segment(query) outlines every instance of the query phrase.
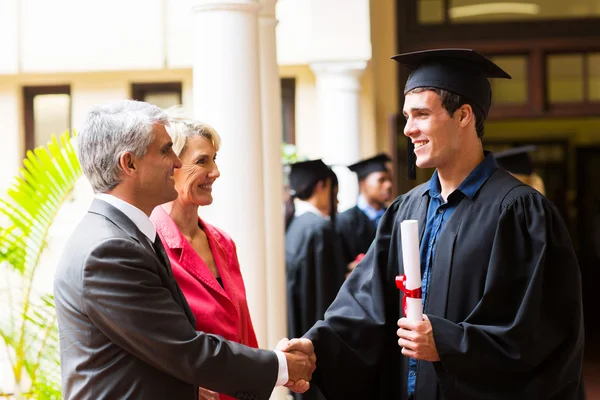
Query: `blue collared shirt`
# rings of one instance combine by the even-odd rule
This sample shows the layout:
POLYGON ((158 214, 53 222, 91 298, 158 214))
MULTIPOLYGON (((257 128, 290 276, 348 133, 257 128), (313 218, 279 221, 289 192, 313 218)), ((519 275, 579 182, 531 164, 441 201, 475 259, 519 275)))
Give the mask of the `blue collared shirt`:
POLYGON ((372 207, 362 195, 359 195, 357 201, 357 207, 377 226, 381 218, 385 212, 385 209, 376 210, 376 209, 372 207))
MULTIPOLYGON (((422 275, 422 294, 423 308, 425 308, 432 267, 437 241, 446 223, 462 199, 466 197, 473 199, 481 187, 497 168, 496 161, 491 153, 487 153, 485 158, 448 197, 447 202, 443 201, 437 169, 429 181, 429 189, 425 192, 430 198, 427 214, 426 224, 420 246, 421 269, 422 275)), ((409 396, 414 393, 416 380, 416 360, 411 358, 409 362, 408 391, 409 396)))

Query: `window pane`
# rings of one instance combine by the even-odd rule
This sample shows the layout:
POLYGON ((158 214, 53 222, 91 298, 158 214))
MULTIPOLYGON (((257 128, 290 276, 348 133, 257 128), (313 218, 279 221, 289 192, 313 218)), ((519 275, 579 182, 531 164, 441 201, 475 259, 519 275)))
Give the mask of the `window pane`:
POLYGON ((176 92, 150 92, 145 95, 144 101, 155 105, 159 107, 164 109, 181 104, 180 93, 176 92))
POLYGON ((600 101, 600 53, 589 53, 588 56, 588 66, 587 70, 589 74, 589 99, 592 101, 600 101))
POLYGON ((449 0, 449 16, 451 21, 455 23, 465 23, 499 21, 537 20, 554 19, 595 18, 600 16, 600 3, 596 0, 570 0, 566 2, 562 0, 524 0, 496 1, 474 0, 449 0))
POLYGON ((503 104, 518 105, 527 104, 528 100, 528 95, 527 91, 528 87, 527 72, 527 56, 496 56, 491 58, 494 62, 511 75, 512 79, 489 79, 492 89, 492 98, 493 104, 503 104))
POLYGON ((429 24, 442 23, 444 20, 444 15, 443 0, 419 0, 418 5, 418 19, 419 23, 424 24, 429 24))
POLYGON ((550 103, 581 102, 584 100, 583 91, 583 56, 580 54, 563 54, 559 55, 549 55, 547 59, 547 66, 548 74, 547 78, 548 86, 548 98, 550 103))
POLYGON ((70 96, 66 94, 51 94, 47 95, 38 95, 33 98, 34 142, 34 146, 46 145, 50 140, 52 134, 58 136, 67 130, 70 130, 70 96))

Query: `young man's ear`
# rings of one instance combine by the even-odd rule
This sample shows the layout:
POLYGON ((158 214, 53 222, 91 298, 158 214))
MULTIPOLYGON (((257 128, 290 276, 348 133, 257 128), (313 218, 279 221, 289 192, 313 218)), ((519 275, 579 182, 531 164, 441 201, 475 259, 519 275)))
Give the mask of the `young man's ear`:
POLYGON ((459 121, 459 126, 463 128, 469 125, 470 122, 474 120, 474 115, 472 107, 468 104, 464 104, 456 111, 460 114, 458 115, 459 121))
POLYGON ((119 164, 121 168, 126 175, 131 175, 135 174, 136 170, 136 162, 135 158, 133 154, 129 152, 125 152, 120 156, 119 160, 119 164))

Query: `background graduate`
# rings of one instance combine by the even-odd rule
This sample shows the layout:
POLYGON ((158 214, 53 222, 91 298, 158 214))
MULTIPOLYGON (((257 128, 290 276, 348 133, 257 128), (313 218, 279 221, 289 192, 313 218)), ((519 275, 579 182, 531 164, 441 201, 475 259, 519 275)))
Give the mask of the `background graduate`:
POLYGON ((545 186, 542 179, 534 170, 533 162, 530 155, 531 152, 535 151, 536 147, 532 145, 520 146, 500 152, 494 153, 494 156, 499 166, 510 173, 522 182, 532 187, 545 195, 545 186))
POLYGON ((355 265, 354 260, 361 254, 365 254, 375 237, 377 226, 386 209, 388 203, 392 200, 391 196, 392 184, 386 164, 391 159, 385 154, 379 154, 347 167, 356 174, 359 182, 359 195, 355 206, 339 214, 336 220, 336 226, 341 237, 344 263, 349 265, 351 271, 355 265))
MULTIPOLYGON (((335 173, 320 160, 313 160, 292 164, 289 178, 292 197, 294 214, 288 216, 286 223, 286 256, 288 315, 288 331, 290 337, 298 337, 308 330, 316 321, 323 318, 325 312, 335 297, 344 279, 342 271, 340 242, 334 226, 335 216, 337 208, 338 181, 335 173)), ((302 395, 295 395, 297 399, 309 400, 326 398, 312 384, 310 389, 302 395)))
POLYGON ((314 381, 329 400, 376 399, 422 400, 453 399, 575 399, 579 390, 583 353, 583 322, 580 272, 568 231, 556 208, 542 195, 497 166, 492 154, 484 152, 482 146, 483 124, 491 104, 491 90, 488 78, 509 78, 507 74, 488 59, 470 50, 446 49, 403 54, 394 58, 413 70, 406 83, 403 112, 407 122, 403 132, 414 143, 417 167, 436 169, 430 181, 415 188, 392 203, 381 220, 374 243, 346 281, 326 314, 301 340, 292 341, 289 347, 316 354, 318 361, 314 381), (400 223, 407 219, 419 220, 424 321, 409 321, 400 317, 402 294, 395 286, 395 277, 403 272, 400 223))

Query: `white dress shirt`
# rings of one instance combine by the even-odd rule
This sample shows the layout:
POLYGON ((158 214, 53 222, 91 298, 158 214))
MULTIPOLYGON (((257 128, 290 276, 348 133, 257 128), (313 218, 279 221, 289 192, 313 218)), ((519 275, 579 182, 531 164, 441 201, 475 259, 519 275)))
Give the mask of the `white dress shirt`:
MULTIPOLYGON (((150 219, 143 211, 127 202, 109 194, 103 193, 98 193, 94 197, 113 206, 126 215, 149 240, 151 245, 153 244, 156 237, 156 228, 150 219)), ((282 386, 288 382, 289 378, 287 362, 285 356, 281 351, 275 350, 279 364, 277 381, 275 386, 282 386)))
POLYGON ((325 219, 329 220, 330 216, 324 214, 311 203, 307 201, 296 198, 294 201, 294 209, 295 207, 294 217, 298 217, 306 213, 313 213, 325 219))

